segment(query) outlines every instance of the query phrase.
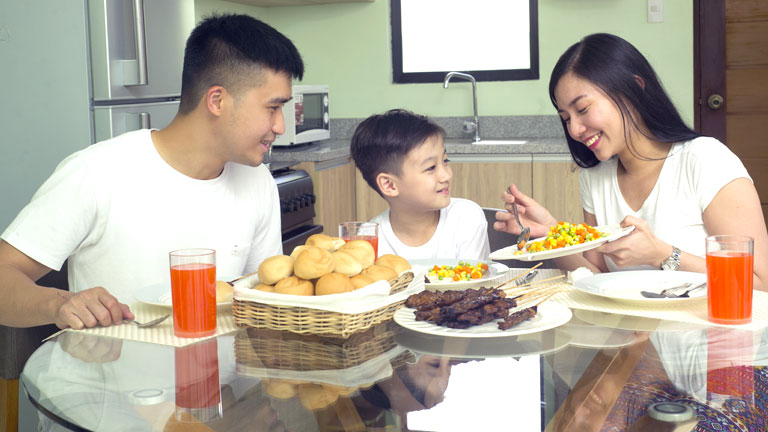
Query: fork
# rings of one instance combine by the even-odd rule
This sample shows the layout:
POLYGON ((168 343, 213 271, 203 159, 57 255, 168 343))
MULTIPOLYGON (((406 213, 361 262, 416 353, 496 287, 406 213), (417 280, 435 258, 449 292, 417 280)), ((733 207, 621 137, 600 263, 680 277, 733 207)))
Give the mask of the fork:
POLYGON ((521 278, 515 280, 516 285, 519 286, 529 283, 537 274, 538 270, 535 269, 530 272, 521 278))
POLYGON ((517 223, 521 230, 518 240, 517 247, 518 245, 518 250, 522 250, 525 245, 530 237, 530 228, 523 226, 520 220, 518 211, 516 203, 512 203, 512 207, 514 215, 516 219, 517 223))

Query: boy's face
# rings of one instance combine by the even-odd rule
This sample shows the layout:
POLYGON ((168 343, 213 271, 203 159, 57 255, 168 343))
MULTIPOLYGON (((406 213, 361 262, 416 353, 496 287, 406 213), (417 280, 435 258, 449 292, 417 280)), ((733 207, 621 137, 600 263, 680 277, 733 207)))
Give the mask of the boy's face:
POLYGON ((226 121, 225 133, 227 142, 226 147, 229 154, 227 160, 250 166, 256 166, 260 165, 277 135, 284 133, 285 129, 282 107, 291 97, 291 79, 287 74, 275 72, 268 69, 264 71, 264 81, 262 85, 247 90, 233 105, 226 121))
POLYGON ((404 162, 401 175, 393 177, 397 187, 399 200, 410 209, 417 210, 437 210, 446 207, 450 202, 450 186, 453 174, 449 165, 442 137, 435 136, 428 139, 422 144, 409 152, 404 162))

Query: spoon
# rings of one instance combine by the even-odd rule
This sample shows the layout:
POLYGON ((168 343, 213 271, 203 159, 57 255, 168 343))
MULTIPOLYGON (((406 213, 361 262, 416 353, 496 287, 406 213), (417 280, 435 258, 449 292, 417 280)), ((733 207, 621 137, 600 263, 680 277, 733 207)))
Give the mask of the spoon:
POLYGON ((125 320, 122 322, 131 322, 137 325, 138 328, 149 328, 157 325, 164 321, 171 316, 168 314, 163 316, 147 322, 146 323, 142 323, 135 320, 125 320))
POLYGON ((516 285, 520 286, 528 283, 537 275, 538 271, 539 270, 535 269, 530 272, 521 278, 516 280, 515 281, 516 285))
POLYGON ((687 297, 689 292, 701 286, 698 286, 687 291, 681 295, 677 295, 669 293, 669 291, 688 288, 693 283, 684 283, 684 284, 668 288, 665 289, 658 293, 647 291, 642 291, 640 292, 643 297, 650 298, 672 298, 687 297))

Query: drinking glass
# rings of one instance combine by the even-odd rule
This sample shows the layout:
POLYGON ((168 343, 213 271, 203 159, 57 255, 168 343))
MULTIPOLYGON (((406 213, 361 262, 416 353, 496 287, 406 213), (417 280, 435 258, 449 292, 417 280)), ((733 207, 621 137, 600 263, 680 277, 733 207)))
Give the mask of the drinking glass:
POLYGON ((378 223, 370 222, 343 222, 339 224, 339 237, 348 242, 352 240, 364 240, 369 242, 373 246, 376 258, 378 258, 378 223))
POLYGON ((175 365, 176 409, 176 419, 180 422, 206 422, 222 417, 222 402, 220 388, 217 341, 215 338, 175 349, 174 358, 175 365))
POLYGON ((752 237, 733 235, 720 235, 706 237, 706 257, 708 296, 708 315, 709 321, 720 324, 744 324, 752 321, 752 305, 753 289, 754 241, 752 237))
POLYGON ((177 337, 190 338, 208 336, 215 333, 216 323, 216 255, 214 249, 183 249, 170 252, 170 265, 174 332, 177 337))

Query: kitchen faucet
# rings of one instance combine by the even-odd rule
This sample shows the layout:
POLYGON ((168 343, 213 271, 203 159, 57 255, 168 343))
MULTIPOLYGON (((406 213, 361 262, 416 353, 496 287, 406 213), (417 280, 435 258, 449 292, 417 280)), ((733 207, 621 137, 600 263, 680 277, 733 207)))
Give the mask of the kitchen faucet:
POLYGON ((450 81, 452 77, 461 78, 472 82, 473 103, 474 123, 469 122, 465 122, 464 129, 466 132, 470 132, 474 131, 475 135, 474 140, 475 144, 481 140, 480 133, 480 129, 477 104, 476 81, 472 75, 456 71, 447 73, 444 80, 443 87, 447 89, 450 81))

